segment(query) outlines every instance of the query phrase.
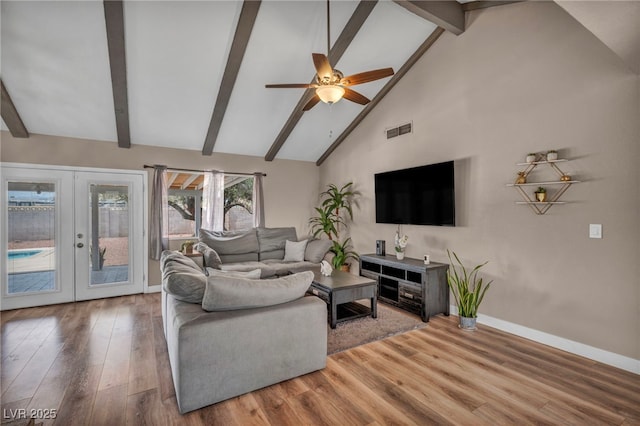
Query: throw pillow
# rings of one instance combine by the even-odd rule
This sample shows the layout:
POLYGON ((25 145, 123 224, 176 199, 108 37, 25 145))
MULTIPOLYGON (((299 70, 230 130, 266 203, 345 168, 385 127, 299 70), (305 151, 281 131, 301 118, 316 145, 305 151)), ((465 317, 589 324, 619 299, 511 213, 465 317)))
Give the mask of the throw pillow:
POLYGON ((332 246, 331 240, 323 239, 314 239, 308 241, 305 252, 304 259, 307 261, 315 263, 320 263, 323 259, 326 254, 332 246))
POLYGON ((198 242, 194 247, 194 249, 203 254, 203 258, 204 266, 206 267, 219 269, 222 262, 217 252, 202 242, 198 242))
POLYGON ((225 271, 211 268, 207 268, 208 276, 211 277, 232 277, 239 278, 256 279, 256 280, 261 278, 261 269, 257 269, 249 271, 225 271))
POLYGON ((311 284, 314 274, 310 270, 300 273, 269 280, 253 280, 249 279, 217 276, 210 276, 207 282, 201 307, 206 311, 223 311, 264 307, 285 303, 303 297, 311 284))
POLYGON ((285 244, 285 255, 283 261, 286 262, 299 262, 304 261, 305 250, 308 240, 298 241, 300 242, 295 242, 287 240, 285 244))

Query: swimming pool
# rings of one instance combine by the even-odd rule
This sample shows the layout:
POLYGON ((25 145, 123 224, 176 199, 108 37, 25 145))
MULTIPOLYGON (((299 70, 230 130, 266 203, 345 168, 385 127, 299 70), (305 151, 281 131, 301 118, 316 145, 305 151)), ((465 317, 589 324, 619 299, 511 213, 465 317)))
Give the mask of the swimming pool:
POLYGON ((8 254, 8 259, 11 260, 30 257, 34 255, 42 252, 42 250, 20 250, 18 251, 9 251, 8 254))

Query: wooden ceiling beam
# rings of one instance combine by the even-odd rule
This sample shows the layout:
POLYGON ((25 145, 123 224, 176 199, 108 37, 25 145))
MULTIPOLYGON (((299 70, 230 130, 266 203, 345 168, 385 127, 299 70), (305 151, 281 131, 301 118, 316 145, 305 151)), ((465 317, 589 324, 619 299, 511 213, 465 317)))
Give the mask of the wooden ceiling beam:
POLYGON ((261 0, 244 0, 242 8, 229 54, 216 101, 202 151, 202 155, 211 155, 227 109, 237 77, 252 31, 261 4, 261 0))
POLYGON ((330 146, 315 163, 319 167, 331 154, 362 121, 395 85, 411 68, 445 31, 445 29, 438 27, 420 46, 368 104, 364 108, 359 114, 330 146))
POLYGON ((481 9, 497 6, 501 6, 509 4, 522 2, 526 0, 496 0, 494 1, 475 1, 462 4, 462 7, 465 12, 481 9))
POLYGON ((0 109, 1 115, 12 136, 16 138, 28 138, 29 134, 12 100, 2 80, 0 79, 1 92, 0 96, 1 100, 0 109))
POLYGON ((423 18, 456 35, 462 34, 465 30, 465 16, 463 8, 461 4, 454 0, 433 1, 417 0, 392 0, 397 4, 403 7, 409 11, 423 18))
POLYGON ((124 24, 123 9, 123 4, 122 0, 103 0, 109 56, 114 106, 118 142, 118 146, 122 148, 130 148, 131 144, 130 137, 126 65, 124 24))
MULTIPOLYGON (((329 52, 328 58, 332 68, 338 62, 370 14, 377 3, 377 0, 373 1, 361 0, 345 27, 329 52)), ((265 156, 265 161, 273 161, 278 153, 301 118, 303 114, 303 108, 315 93, 314 89, 307 89, 303 94, 275 140, 265 156)), ((315 74, 311 81, 312 84, 315 80, 315 74)))
POLYGON ((201 175, 199 174, 193 174, 189 176, 188 176, 182 184, 181 187, 181 189, 186 189, 201 175))

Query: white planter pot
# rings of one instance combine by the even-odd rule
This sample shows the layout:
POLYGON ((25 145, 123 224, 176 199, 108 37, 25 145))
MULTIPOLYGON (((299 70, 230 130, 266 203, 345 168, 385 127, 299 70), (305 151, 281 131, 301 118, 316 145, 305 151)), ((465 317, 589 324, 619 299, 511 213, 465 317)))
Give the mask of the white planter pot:
POLYGON ((471 318, 459 316, 459 328, 463 329, 464 330, 471 331, 476 330, 476 322, 477 318, 471 318))
POLYGON ((556 153, 547 153, 547 157, 546 155, 547 161, 556 161, 558 158, 558 154, 556 153))
POLYGON ((405 256, 404 252, 397 252, 396 250, 396 256, 398 260, 403 260, 404 258, 404 254, 405 256))
POLYGON ((526 161, 527 163, 531 163, 535 162, 536 158, 536 156, 534 155, 529 155, 526 157, 526 161))

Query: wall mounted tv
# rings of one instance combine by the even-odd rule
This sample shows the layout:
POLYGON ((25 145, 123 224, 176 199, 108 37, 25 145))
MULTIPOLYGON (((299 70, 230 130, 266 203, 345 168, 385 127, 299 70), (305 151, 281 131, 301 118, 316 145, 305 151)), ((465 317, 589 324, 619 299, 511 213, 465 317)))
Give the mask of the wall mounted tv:
POLYGON ((447 226, 455 226, 455 199, 454 176, 454 161, 440 163, 405 169, 375 174, 376 223, 382 223, 447 226))

